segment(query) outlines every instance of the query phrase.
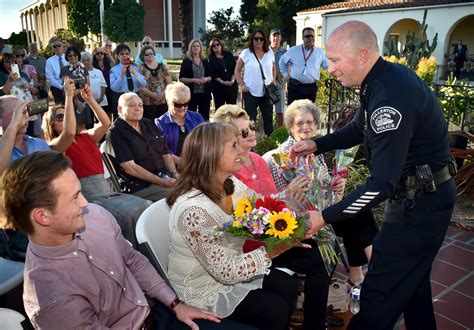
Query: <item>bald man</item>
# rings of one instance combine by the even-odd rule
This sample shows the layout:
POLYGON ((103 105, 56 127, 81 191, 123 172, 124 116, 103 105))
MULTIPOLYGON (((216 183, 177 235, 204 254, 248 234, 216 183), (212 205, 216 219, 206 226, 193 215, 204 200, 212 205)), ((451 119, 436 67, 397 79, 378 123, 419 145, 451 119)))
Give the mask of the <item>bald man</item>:
POLYGON ((114 149, 116 160, 119 165, 118 174, 121 178, 127 192, 149 200, 156 201, 166 197, 175 183, 178 173, 172 156, 166 145, 162 132, 152 121, 143 117, 143 102, 137 94, 130 92, 121 95, 118 101, 118 116, 107 135, 107 141, 114 149))
POLYGON ((404 66, 387 62, 380 57, 376 36, 369 26, 359 21, 350 21, 336 28, 330 35, 326 46, 330 72, 346 87, 360 87, 360 107, 353 121, 344 128, 332 134, 310 141, 296 143, 290 153, 291 158, 312 152, 323 153, 330 150, 347 148, 363 143, 370 170, 370 176, 364 184, 360 186, 340 202, 324 210, 314 228, 348 219, 385 201, 385 214, 383 227, 373 242, 373 252, 368 271, 362 286, 360 312, 353 317, 347 329, 392 329, 403 312, 407 329, 436 329, 431 297, 430 278, 431 265, 444 239, 455 202, 455 186, 452 176, 456 170, 452 167, 446 121, 435 96, 422 80, 411 70, 404 66))

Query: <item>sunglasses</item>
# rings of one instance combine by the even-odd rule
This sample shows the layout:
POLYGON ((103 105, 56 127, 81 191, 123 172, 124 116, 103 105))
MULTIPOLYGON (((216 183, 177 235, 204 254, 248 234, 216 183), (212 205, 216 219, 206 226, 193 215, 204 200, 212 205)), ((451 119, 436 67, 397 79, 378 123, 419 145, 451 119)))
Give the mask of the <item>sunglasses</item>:
POLYGON ((22 58, 26 56, 25 54, 16 54, 16 56, 15 54, 16 58, 22 58))
POLYGON ((220 44, 218 43, 215 44, 214 45, 213 43, 212 48, 216 48, 220 46, 220 44))
POLYGON ((241 129, 241 134, 242 138, 246 139, 249 135, 251 130, 255 132, 256 128, 256 126, 255 122, 251 121, 249 123, 249 127, 244 129, 241 129))
POLYGON ((264 38, 262 37, 254 37, 253 40, 258 42, 259 41, 263 42, 264 40, 264 38))
POLYGON ((110 44, 106 44, 105 47, 110 47, 111 49, 112 45, 110 44))
POLYGON ((54 120, 60 122, 62 122, 64 119, 64 114, 61 113, 60 115, 59 113, 55 115, 54 120))
POLYGON ((101 52, 97 52, 96 55, 105 55, 105 53, 101 52))
POLYGON ((151 44, 151 42, 143 42, 143 45, 147 45, 151 44))
POLYGON ((145 53, 144 56, 153 56, 156 54, 152 53, 145 53))
POLYGON ((70 54, 69 53, 68 58, 74 57, 78 57, 78 55, 76 54, 70 54))
POLYGON ((175 108, 179 108, 188 107, 189 103, 190 102, 181 103, 173 102, 175 108))
POLYGON ((52 48, 58 48, 63 46, 59 44, 59 46, 57 43, 56 45, 52 45, 52 48))
POLYGON ((14 59, 4 59, 4 63, 16 63, 16 60, 14 59))
POLYGON ((311 38, 314 38, 314 35, 304 35, 304 38, 309 38, 307 39, 311 38))

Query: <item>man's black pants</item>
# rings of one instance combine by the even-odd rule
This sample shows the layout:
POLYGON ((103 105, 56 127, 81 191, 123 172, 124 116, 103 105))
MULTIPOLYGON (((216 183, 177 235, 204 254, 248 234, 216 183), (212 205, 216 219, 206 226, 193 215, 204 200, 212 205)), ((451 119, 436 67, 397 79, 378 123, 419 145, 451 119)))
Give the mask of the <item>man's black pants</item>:
POLYGON ((294 79, 290 79, 288 85, 288 106, 295 100, 308 99, 312 102, 316 102, 317 86, 317 82, 309 84, 303 84, 298 81, 294 79))
POLYGON ((403 312, 407 329, 437 329, 433 309, 430 282, 430 275, 432 263, 444 239, 454 207, 456 192, 454 181, 452 179, 439 185, 436 192, 429 194, 422 193, 416 198, 414 208, 404 207, 405 200, 403 195, 396 199, 391 199, 386 202, 384 223, 373 243, 373 251, 367 274, 363 283, 361 291, 360 312, 353 317, 347 329, 370 329, 379 330, 392 329, 403 312))

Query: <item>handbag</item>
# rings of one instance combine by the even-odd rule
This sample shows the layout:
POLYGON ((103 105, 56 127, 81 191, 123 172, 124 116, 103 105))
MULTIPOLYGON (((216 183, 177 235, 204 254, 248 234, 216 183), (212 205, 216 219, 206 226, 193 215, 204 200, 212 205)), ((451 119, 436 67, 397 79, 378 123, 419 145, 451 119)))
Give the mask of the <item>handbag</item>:
POLYGON ((273 83, 273 82, 268 85, 265 85, 265 79, 266 79, 263 72, 262 66, 256 54, 254 52, 254 55, 256 58, 259 64, 260 70, 262 77, 264 88, 265 95, 270 103, 270 104, 274 105, 280 101, 280 93, 277 86, 273 83))

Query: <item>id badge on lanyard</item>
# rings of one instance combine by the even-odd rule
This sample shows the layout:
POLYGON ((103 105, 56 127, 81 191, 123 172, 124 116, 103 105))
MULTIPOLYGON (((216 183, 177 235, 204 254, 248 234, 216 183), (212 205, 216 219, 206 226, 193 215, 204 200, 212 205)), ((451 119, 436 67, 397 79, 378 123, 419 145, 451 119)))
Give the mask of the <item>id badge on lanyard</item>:
POLYGON ((314 47, 313 47, 307 57, 304 50, 304 46, 302 44, 301 48, 302 46, 302 51, 305 64, 304 62, 304 68, 302 72, 302 75, 306 75, 307 62, 310 57, 312 54, 314 50, 314 47))

